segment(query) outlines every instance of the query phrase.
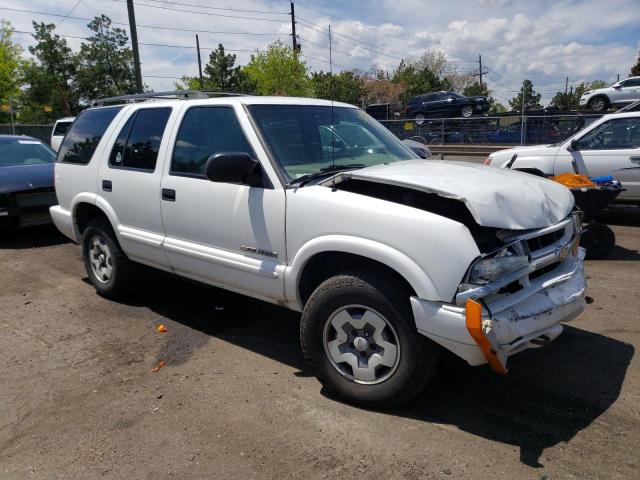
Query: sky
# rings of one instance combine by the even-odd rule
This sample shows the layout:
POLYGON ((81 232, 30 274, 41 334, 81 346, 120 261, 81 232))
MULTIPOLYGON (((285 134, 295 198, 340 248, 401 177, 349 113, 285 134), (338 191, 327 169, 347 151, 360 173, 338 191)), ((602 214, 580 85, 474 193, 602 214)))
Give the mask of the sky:
MULTIPOLYGON (((514 96, 524 78, 530 79, 546 104, 558 90, 564 90, 566 77, 573 86, 583 81, 604 80, 610 83, 627 76, 640 50, 640 0, 567 0, 563 1, 487 0, 307 0, 295 3, 296 29, 304 60, 311 70, 329 70, 329 37, 327 27, 331 24, 334 71, 353 69, 368 71, 374 66, 392 71, 402 58, 415 59, 428 49, 442 51, 460 72, 477 71, 479 54, 487 71, 483 78, 488 84, 493 96, 503 103, 514 96)), ((290 2, 282 0, 134 0, 144 84, 157 91, 171 89, 182 75, 197 75, 195 35, 198 31, 204 65, 211 50, 220 43, 237 56, 237 64, 245 64, 253 52, 278 39, 291 44, 290 2)), ((35 42, 27 32, 32 32, 32 21, 55 23, 57 33, 70 36, 67 40, 72 48, 77 49, 83 36, 89 35, 86 20, 103 13, 128 31, 126 0, 0 0, 0 17, 10 21, 16 31, 15 39, 26 48, 35 42)))

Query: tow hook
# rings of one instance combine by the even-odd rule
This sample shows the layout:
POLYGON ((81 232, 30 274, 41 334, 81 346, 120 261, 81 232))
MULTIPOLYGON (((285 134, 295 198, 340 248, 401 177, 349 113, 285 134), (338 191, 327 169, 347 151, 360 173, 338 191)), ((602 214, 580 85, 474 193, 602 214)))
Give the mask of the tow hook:
POLYGON ((479 347, 493 370, 497 373, 503 375, 507 373, 506 363, 507 357, 502 351, 493 331, 493 320, 482 320, 482 304, 470 299, 466 301, 466 327, 471 336, 479 347))

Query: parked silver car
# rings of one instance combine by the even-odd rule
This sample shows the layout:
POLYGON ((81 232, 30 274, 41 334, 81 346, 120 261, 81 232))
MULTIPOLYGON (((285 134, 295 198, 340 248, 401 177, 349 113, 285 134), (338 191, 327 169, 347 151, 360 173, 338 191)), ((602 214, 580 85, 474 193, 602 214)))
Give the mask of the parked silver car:
POLYGON ((609 87, 586 91, 581 97, 579 106, 588 108, 595 112, 601 113, 606 111, 611 106, 617 106, 629 104, 640 99, 640 76, 635 76, 615 83, 609 87))

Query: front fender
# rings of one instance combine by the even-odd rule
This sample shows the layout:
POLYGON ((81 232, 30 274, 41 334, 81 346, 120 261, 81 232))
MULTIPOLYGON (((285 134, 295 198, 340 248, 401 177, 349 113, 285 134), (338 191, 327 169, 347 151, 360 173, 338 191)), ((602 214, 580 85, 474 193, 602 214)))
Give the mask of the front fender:
MULTIPOLYGON (((555 157, 549 156, 518 156, 512 165, 511 170, 529 169, 533 170, 537 170, 546 175, 553 175, 554 169, 555 157)), ((503 168, 509 163, 510 159, 500 163, 500 167, 503 168)))
POLYGON ((372 240, 359 237, 344 235, 324 235, 310 240, 298 249, 286 270, 285 277, 285 292, 289 305, 298 310, 302 310, 303 306, 298 287, 303 270, 308 261, 316 255, 325 252, 333 252, 348 253, 368 258, 379 262, 393 269, 409 283, 419 297, 436 301, 442 297, 432 280, 424 270, 419 267, 417 263, 405 254, 385 244, 372 240))

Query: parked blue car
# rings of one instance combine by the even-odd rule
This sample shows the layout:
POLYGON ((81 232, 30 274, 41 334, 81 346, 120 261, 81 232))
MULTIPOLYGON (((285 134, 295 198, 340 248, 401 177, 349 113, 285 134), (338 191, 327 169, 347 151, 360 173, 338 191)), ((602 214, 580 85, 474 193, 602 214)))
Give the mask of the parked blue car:
POLYGON ((54 165, 56 154, 49 146, 34 138, 25 136, 0 135, 0 228, 13 229, 50 223, 49 207, 57 203, 54 187, 54 165))

